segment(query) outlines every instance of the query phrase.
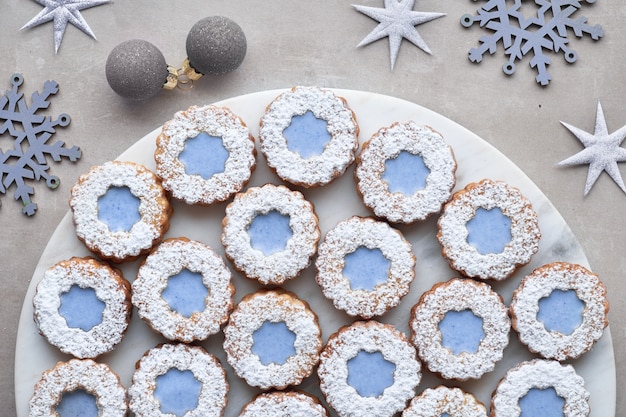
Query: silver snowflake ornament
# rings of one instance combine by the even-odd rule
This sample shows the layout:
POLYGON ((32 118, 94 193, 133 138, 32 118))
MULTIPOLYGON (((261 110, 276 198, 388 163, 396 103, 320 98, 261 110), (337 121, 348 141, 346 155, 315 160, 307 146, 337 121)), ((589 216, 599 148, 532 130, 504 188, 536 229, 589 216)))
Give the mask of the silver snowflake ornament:
MULTIPOLYGON (((503 66, 503 72, 511 76, 515 71, 515 61, 520 60, 527 55, 531 55, 530 66, 537 69, 536 81, 543 86, 548 85, 552 78, 546 69, 550 63, 549 52, 557 53, 562 52, 567 63, 574 63, 578 58, 577 53, 568 47, 568 35, 570 31, 577 37, 589 36, 596 41, 604 35, 601 25, 590 26, 585 17, 575 18, 571 17, 581 8, 581 0, 534 0, 537 12, 534 16, 526 17, 521 11, 522 0, 488 0, 486 4, 479 9, 476 16, 466 14, 461 19, 461 25, 469 27, 476 23, 493 33, 480 38, 480 46, 469 51, 469 60, 478 64, 487 52, 494 55, 501 41, 505 53, 509 58, 503 66)), ((593 3, 597 0, 584 0, 588 3, 593 3)))
POLYGON ((618 162, 622 162, 626 161, 626 150, 620 146, 626 137, 626 125, 614 132, 609 134, 603 111, 599 101, 597 107, 595 130, 593 134, 584 131, 564 122, 561 122, 570 132, 576 136, 585 147, 583 150, 559 163, 560 166, 567 166, 589 164, 589 168, 584 191, 584 195, 586 196, 602 172, 606 171, 608 174, 624 193, 626 193, 626 189, 618 167, 618 162))
POLYGON ((60 47, 68 23, 70 23, 94 39, 95 35, 79 11, 111 2, 111 0, 33 0, 45 7, 43 10, 21 28, 21 30, 28 29, 48 22, 53 21, 54 33, 55 53, 57 53, 60 47))
POLYGON ((445 13, 432 13, 412 11, 416 0, 384 0, 384 8, 379 8, 357 5, 352 6, 361 13, 379 22, 379 23, 356 47, 364 46, 388 36, 389 41, 391 69, 393 70, 400 48, 403 39, 407 39, 426 53, 431 54, 431 52, 427 45, 414 26, 445 16, 445 13))
POLYGON ((74 161, 81 157, 81 152, 78 147, 66 148, 64 142, 58 141, 49 143, 58 126, 63 127, 68 126, 71 118, 66 114, 61 114, 54 120, 49 116, 43 116, 37 112, 49 107, 49 98, 58 92, 58 84, 54 81, 47 81, 42 91, 32 93, 30 107, 19 89, 23 82, 23 77, 19 74, 14 74, 11 79, 12 88, 0 97, 0 138, 7 133, 12 139, 12 146, 7 149, 0 148, 0 193, 6 194, 11 186, 16 186, 13 195, 15 200, 21 200, 23 207, 23 213, 29 216, 34 215, 37 209, 37 205, 31 201, 30 196, 34 194, 34 188, 28 184, 27 180, 45 180, 47 186, 52 189, 57 188, 60 182, 59 178, 48 173, 47 156, 58 162, 64 157, 74 161))

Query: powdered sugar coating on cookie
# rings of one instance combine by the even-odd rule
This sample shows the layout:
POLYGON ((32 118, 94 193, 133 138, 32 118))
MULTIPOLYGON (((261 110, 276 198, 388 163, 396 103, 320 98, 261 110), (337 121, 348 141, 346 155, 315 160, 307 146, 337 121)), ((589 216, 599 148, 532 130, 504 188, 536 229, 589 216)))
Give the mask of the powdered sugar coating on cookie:
POLYGON ((300 192, 291 190, 284 186, 267 184, 261 187, 251 187, 246 192, 237 194, 232 202, 226 208, 221 239, 226 255, 239 271, 243 272, 248 278, 257 280, 264 285, 279 285, 295 277, 310 264, 310 260, 315 253, 320 236, 317 217, 312 204, 306 200, 300 192), (288 223, 292 236, 286 241, 284 249, 266 255, 262 250, 253 248, 249 231, 251 225, 257 216, 266 214, 276 211, 279 215, 288 217, 288 223))
POLYGON ((451 201, 446 204, 438 222, 439 231, 437 237, 442 248, 442 253, 452 268, 470 278, 501 280, 508 278, 518 267, 528 263, 533 255, 537 252, 541 235, 538 223, 537 215, 528 199, 517 189, 503 182, 485 179, 477 183, 472 183, 455 193, 451 201), (510 221, 510 240, 499 253, 480 253, 478 249, 468 242, 468 222, 475 217, 478 209, 490 210, 499 209, 510 221))
POLYGON ((342 417, 372 416, 389 417, 404 409, 407 403, 415 394, 415 388, 421 380, 421 366, 416 357, 415 349, 402 333, 389 324, 383 324, 376 321, 359 321, 341 329, 330 337, 320 356, 320 364, 318 368, 318 375, 320 379, 320 387, 328 403, 342 417), (392 384, 384 389, 382 395, 374 396, 363 396, 348 382, 349 372, 348 362, 361 352, 380 352, 385 360, 395 365, 392 384))
POLYGON ((353 316, 359 316, 366 319, 384 314, 389 309, 396 306, 408 292, 415 275, 415 258, 410 244, 403 236, 401 232, 391 227, 386 223, 369 218, 353 217, 339 223, 327 233, 319 247, 316 263, 317 272, 316 279, 325 297, 333 301, 335 307, 353 316), (389 267, 385 274, 385 280, 371 289, 353 288, 350 279, 343 274, 346 263, 346 255, 353 253, 359 248, 378 249, 389 263, 389 267))
POLYGON ((117 262, 121 262, 134 259, 150 250, 154 245, 160 241, 169 227, 169 217, 171 213, 171 206, 157 176, 142 165, 133 162, 111 161, 99 166, 92 167, 89 172, 80 176, 78 182, 72 187, 70 202, 77 236, 90 250, 96 252, 101 258, 117 262), (127 187, 132 195, 139 200, 138 210, 140 218, 129 231, 111 231, 106 223, 99 219, 99 198, 105 195, 110 187, 127 187))
POLYGON ((606 298, 606 288, 596 274, 579 265, 562 262, 555 262, 536 269, 523 279, 518 289, 514 292, 510 308, 513 327, 518 333, 521 342, 528 346, 531 351, 536 352, 549 359, 555 359, 561 361, 578 357, 591 349, 595 342, 601 338, 605 328, 608 324, 608 302, 606 298), (579 314, 581 323, 568 335, 556 330, 548 330, 542 321, 538 319, 540 307, 539 303, 541 299, 548 297, 555 291, 575 291, 575 295, 584 305, 584 309, 580 313, 559 309, 558 315, 579 314))
POLYGON ((29 403, 30 411, 30 416, 53 417, 58 417, 56 410, 64 394, 78 390, 82 390, 95 397, 98 410, 98 416, 107 417, 123 417, 127 415, 126 391, 121 384, 118 376, 105 364, 99 364, 90 359, 73 359, 67 362, 58 362, 53 369, 45 371, 35 386, 34 393, 29 403))
POLYGON ((357 158, 357 166, 355 172, 358 190, 362 197, 364 204, 372 210, 376 216, 384 218, 391 222, 408 223, 424 220, 429 216, 440 211, 443 204, 450 199, 456 180, 456 162, 452 150, 439 133, 427 126, 421 126, 412 121, 404 123, 395 123, 389 127, 380 129, 363 147, 357 158), (420 158, 428 171, 424 187, 408 195, 402 192, 391 192, 388 182, 383 179, 387 161, 396 159, 403 151, 420 158))
POLYGON ((46 270, 33 299, 34 318, 42 335, 46 337, 49 343, 57 347, 63 352, 79 358, 94 358, 113 349, 122 339, 127 329, 132 311, 130 300, 130 284, 125 280, 120 271, 111 267, 107 264, 91 258, 74 258, 62 261, 46 270), (100 322, 87 330, 77 327, 70 327, 66 319, 60 312, 62 301, 62 294, 68 293, 73 286, 84 289, 92 289, 100 302, 104 303, 100 322))
POLYGON ((310 375, 317 364, 322 346, 321 331, 316 314, 311 310, 307 303, 299 299, 295 294, 280 290, 272 290, 246 295, 231 313, 230 321, 224 330, 224 347, 228 362, 234 369, 236 374, 250 385, 266 390, 271 388, 282 389, 286 387, 300 384, 302 380, 310 375), (294 337, 292 346, 294 354, 285 358, 283 363, 274 362, 263 364, 260 356, 253 352, 255 343, 254 333, 260 329, 265 323, 284 324, 294 337))
POLYGON ((133 292, 132 301, 137 308, 139 316, 155 330, 168 339, 189 342, 203 340, 219 331, 222 324, 226 322, 233 305, 234 287, 231 283, 231 274, 221 257, 205 244, 184 238, 167 239, 150 253, 140 267, 137 276, 132 285, 133 292), (208 290, 204 302, 204 308, 191 314, 187 317, 174 309, 163 296, 170 278, 175 276, 185 270, 201 275, 202 285, 208 290))
POLYGON ((532 389, 542 390, 552 388, 556 391, 556 395, 564 400, 562 411, 564 417, 585 417, 589 415, 590 410, 588 402, 589 392, 585 389, 583 378, 577 374, 573 366, 561 364, 557 361, 536 359, 531 361, 521 363, 508 371, 499 383, 492 397, 491 416, 521 417, 522 413, 519 401, 532 389))
POLYGON ((254 140, 244 122, 227 108, 209 105, 209 106, 193 106, 185 111, 177 112, 172 120, 164 124, 162 132, 157 138, 157 149, 155 153, 156 172, 162 180, 164 188, 172 193, 172 197, 183 200, 188 204, 198 204, 207 205, 228 199, 231 195, 241 190, 249 180, 256 163, 254 140), (219 138, 223 147, 228 154, 223 171, 215 173, 207 179, 198 173, 189 174, 181 157, 189 140, 197 137, 201 132, 219 138))
POLYGON ((261 148, 269 166, 274 169, 279 177, 287 182, 306 187, 322 186, 341 175, 354 160, 358 144, 359 129, 354 114, 344 99, 336 96, 332 91, 313 87, 297 86, 279 96, 267 106, 265 114, 261 119, 259 136, 261 148), (321 153, 304 158, 298 152, 290 150, 283 132, 291 125, 293 116, 302 116, 310 110, 316 118, 325 121, 330 140, 325 145, 321 153))
POLYGON ((438 374, 443 378, 461 380, 476 379, 493 370, 495 365, 503 356, 503 352, 509 341, 510 323, 507 309, 501 297, 491 289, 489 285, 471 280, 454 278, 446 282, 438 283, 422 295, 419 302, 413 307, 409 324, 411 329, 411 342, 416 346, 419 356, 425 363, 430 371, 438 374), (474 352, 465 351, 455 354, 443 344, 443 334, 439 327, 447 312, 453 311, 460 312, 469 310, 475 316, 482 319, 482 328, 484 335, 474 352))
POLYGON ((229 387, 225 372, 218 359, 201 347, 183 344, 164 344, 148 351, 138 362, 132 380, 132 385, 128 390, 130 410, 138 417, 162 417, 170 416, 173 414, 161 412, 161 404, 155 397, 155 391, 157 387, 157 378, 174 369, 181 371, 190 371, 201 386, 197 400, 197 407, 184 413, 184 417, 221 417, 226 406, 229 387))
POLYGON ((282 392, 263 393, 259 395, 251 402, 247 404, 239 415, 239 417, 272 417, 279 416, 302 417, 328 417, 328 412, 321 404, 318 399, 306 393, 298 391, 280 391, 282 392))
POLYGON ((474 397, 474 395, 465 392, 458 388, 451 388, 443 386, 439 386, 433 389, 431 388, 425 390, 418 396, 412 399, 408 408, 404 410, 402 417, 440 417, 445 414, 451 417, 487 417, 487 412, 485 406, 474 397))

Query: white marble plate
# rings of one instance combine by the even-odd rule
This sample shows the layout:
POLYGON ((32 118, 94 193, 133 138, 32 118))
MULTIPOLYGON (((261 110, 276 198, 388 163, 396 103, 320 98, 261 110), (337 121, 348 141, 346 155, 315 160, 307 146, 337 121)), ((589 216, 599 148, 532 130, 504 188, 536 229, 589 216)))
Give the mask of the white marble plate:
MULTIPOLYGON (((512 292, 526 273, 543 264, 555 261, 568 261, 588 266, 587 259, 571 230, 551 203, 520 169, 485 141, 466 129, 438 114, 412 103, 391 97, 358 91, 336 90, 337 94, 345 97, 356 114, 361 130, 360 140, 367 140, 375 131, 394 122, 412 120, 428 125, 441 133, 454 150, 458 162, 457 189, 471 182, 486 178, 503 180, 520 189, 530 200, 538 213, 543 236, 539 250, 530 263, 505 282, 494 286, 509 304, 512 292)), ((15 386, 18 417, 27 417, 28 401, 42 372, 51 367, 58 361, 70 359, 40 337, 33 321, 32 296, 44 270, 58 261, 74 256, 90 255, 76 236, 69 212, 53 234, 36 268, 23 305, 17 338, 15 364, 15 386)), ((379 319, 393 325, 408 334, 409 311, 421 294, 438 281, 445 281, 457 275, 442 258, 436 238, 436 218, 423 223, 400 228, 411 242, 417 259, 416 276, 410 292, 397 307, 379 319)), ((591 417, 609 417, 615 415, 616 378, 614 356, 609 328, 592 351, 572 363, 590 391, 591 417)), ((323 235, 338 222, 352 215, 371 215, 357 196, 351 167, 345 175, 323 188, 303 191, 315 205, 323 235)), ((207 243, 223 255, 223 249, 219 241, 225 204, 220 204, 207 208, 191 206, 176 202, 168 237, 184 236, 207 243)), ((145 351, 164 341, 135 315, 125 338, 114 351, 97 359, 109 364, 119 374, 124 385, 129 387, 135 363, 145 351)), ((426 371, 418 390, 441 383, 459 386, 474 394, 489 407, 491 394, 499 380, 508 369, 520 362, 534 357, 518 342, 515 334, 511 333, 511 342, 495 370, 480 380, 461 383, 440 381, 426 371)), ((320 319, 324 341, 340 327, 353 321, 324 298, 314 279, 314 267, 309 267, 302 275, 285 285, 286 289, 293 291, 309 302, 320 319)), ((217 103, 229 107, 247 123, 256 138, 258 132, 258 124, 266 105, 282 91, 274 90, 241 96, 217 103)), ((226 367, 231 388, 226 416, 237 416, 241 407, 259 391, 250 388, 232 372, 221 349, 222 337, 220 333, 201 344, 219 358, 226 367)), ((154 170, 155 139, 160 131, 160 126, 124 152, 119 159, 137 161, 154 170)), ((260 152, 250 185, 281 182, 267 167, 260 152)), ((234 272, 237 302, 246 294, 256 290, 259 286, 234 272)), ((300 388, 322 398, 315 375, 304 381, 300 388)), ((121 265, 126 278, 132 281, 138 268, 138 262, 121 265)))

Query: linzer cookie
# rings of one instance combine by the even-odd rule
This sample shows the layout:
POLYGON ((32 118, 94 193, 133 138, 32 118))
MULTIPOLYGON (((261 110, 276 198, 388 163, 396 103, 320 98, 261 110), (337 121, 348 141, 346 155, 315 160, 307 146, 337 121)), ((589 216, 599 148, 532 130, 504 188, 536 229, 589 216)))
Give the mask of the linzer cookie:
POLYGON ((562 262, 555 262, 536 269, 523 279, 518 289, 514 292, 510 308, 513 328, 517 331, 521 342, 534 352, 541 354, 544 358, 562 361, 577 358, 592 348, 596 341, 602 337, 604 330, 608 325, 608 304, 605 287, 596 274, 579 265, 562 262))
POLYGON ((274 417, 279 416, 302 417, 328 417, 328 412, 321 404, 319 400, 311 395, 300 391, 275 391, 275 392, 259 394, 254 400, 245 405, 238 417, 274 417))
POLYGON ((266 390, 271 388, 282 389, 300 384, 302 380, 310 375, 317 364, 322 346, 321 331, 316 314, 312 311, 307 303, 299 299, 295 294, 280 290, 262 291, 244 296, 240 303, 236 306, 224 331, 224 347, 228 363, 233 367, 236 374, 246 381, 248 385, 266 390))
POLYGON ((427 126, 421 126, 411 121, 404 123, 395 123, 376 132, 369 141, 365 142, 357 158, 357 164, 355 172, 357 187, 365 205, 371 209, 375 215, 396 223, 412 223, 423 220, 441 210, 443 204, 451 198, 456 181, 455 173, 457 165, 452 150, 439 133, 427 126))
POLYGON ((318 369, 321 390, 330 406, 341 416, 366 416, 391 417, 404 410, 408 402, 414 395, 414 391, 421 379, 421 366, 416 356, 415 349, 402 333, 389 324, 383 324, 376 321, 357 321, 351 325, 342 328, 336 333, 330 336, 322 352, 318 369))
POLYGON ((133 260, 149 251, 154 245, 162 240, 164 233, 169 229, 169 217, 172 211, 169 201, 158 177, 142 165, 133 162, 111 161, 99 166, 92 167, 88 173, 81 175, 71 190, 70 206, 73 214, 77 237, 84 242, 88 249, 94 252, 104 259, 119 262, 133 260))
POLYGON ((225 200, 238 191, 248 182, 255 167, 255 157, 256 153, 254 140, 243 120, 227 108, 209 105, 209 106, 193 106, 185 111, 176 112, 173 119, 164 124, 161 134, 157 137, 155 157, 156 163, 156 172, 162 180, 163 186, 174 198, 182 200, 189 204, 207 205, 225 200))
POLYGON ((405 239, 400 231, 391 227, 386 223, 369 218, 353 217, 339 223, 327 233, 319 247, 316 263, 317 273, 316 279, 322 290, 323 294, 333 302, 336 308, 343 310, 350 315, 368 319, 374 316, 379 316, 398 304, 407 293, 415 275, 415 258, 410 243, 405 239))
POLYGON ((448 281, 435 284, 432 289, 424 293, 411 312, 410 326, 411 330, 411 342, 416 346, 419 356, 431 372, 435 373, 443 378, 459 380, 476 379, 493 370, 495 365, 503 356, 503 352, 509 341, 510 323, 507 309, 501 297, 491 289, 489 285, 471 280, 454 278, 448 281))
POLYGON ((557 415, 565 417, 585 417, 589 415, 590 409, 588 401, 590 394, 585 388, 583 378, 577 374, 573 366, 561 364, 557 361, 536 359, 531 361, 521 363, 508 371, 498 384, 492 396, 491 411, 491 417, 507 416, 518 417, 527 415, 532 416, 542 416, 557 415))
POLYGON ((305 187, 323 186, 344 173, 347 167, 354 162, 358 141, 359 128, 354 114, 344 99, 335 95, 332 91, 318 88, 297 86, 280 95, 269 104, 260 122, 259 136, 261 151, 265 155, 268 164, 280 178, 293 184, 305 187))
POLYGON ((520 191, 504 182, 486 179, 476 183, 472 183, 454 194, 452 200, 446 204, 438 221, 439 230, 437 236, 442 248, 442 254, 448 261, 451 267, 468 277, 480 279, 503 280, 507 278, 519 267, 528 263, 533 255, 537 252, 541 234, 539 228, 537 215, 528 199, 522 195, 520 191))
POLYGON ((42 279, 38 285, 33 299, 34 319, 42 335, 46 337, 49 343, 59 348, 63 352, 79 358, 94 358, 113 349, 122 339, 127 329, 132 311, 130 285, 119 270, 93 258, 73 258, 61 261, 46 270, 42 279))
POLYGON ((439 386, 435 388, 428 388, 411 400, 409 407, 402 412, 402 417, 440 417, 444 416, 451 417, 487 417, 487 411, 484 405, 479 401, 471 393, 467 393, 458 388, 451 388, 443 386, 439 386))
POLYGON ((218 359, 201 347, 183 344, 164 344, 151 349, 138 361, 132 379, 132 385, 128 388, 129 407, 136 417, 168 417, 172 415, 190 417, 222 417, 227 403, 227 395, 229 388, 225 372, 218 359))
POLYGON ((73 416, 87 416, 126 417, 128 408, 125 389, 121 384, 118 376, 105 364, 97 363, 90 359, 73 359, 67 362, 59 362, 51 369, 44 372, 41 378, 35 385, 34 393, 29 402, 30 416, 55 417, 68 415, 73 416))
POLYGON ((235 289, 231 282, 231 274, 221 257, 205 244, 185 238, 172 238, 164 241, 149 254, 141 265, 132 286, 132 302, 136 306, 139 316, 156 331, 168 339, 186 342, 203 340, 220 331, 221 325, 225 323, 233 306, 233 296, 235 289))
POLYGON ((317 217, 312 204, 306 200, 300 192, 291 190, 284 186, 268 184, 261 187, 252 187, 244 192, 237 194, 232 202, 227 206, 225 216, 222 222, 223 227, 221 241, 224 246, 226 256, 232 261, 233 265, 247 277, 255 280, 264 285, 279 285, 299 275, 301 271, 309 265, 312 257, 315 253, 320 236, 317 217))

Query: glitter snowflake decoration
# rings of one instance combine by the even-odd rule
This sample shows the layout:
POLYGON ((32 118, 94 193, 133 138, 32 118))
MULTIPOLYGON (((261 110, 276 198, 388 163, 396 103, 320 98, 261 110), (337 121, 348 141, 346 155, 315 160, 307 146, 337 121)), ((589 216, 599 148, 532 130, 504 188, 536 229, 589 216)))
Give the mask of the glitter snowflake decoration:
POLYGON ((50 157, 55 161, 60 161, 63 156, 75 162, 82 155, 79 147, 66 148, 61 140, 49 144, 57 126, 66 127, 70 122, 70 117, 66 114, 61 114, 54 120, 49 116, 38 115, 39 110, 48 108, 50 96, 58 93, 58 84, 54 81, 47 81, 42 92, 33 92, 31 99, 31 106, 28 105, 24 96, 19 90, 24 78, 19 74, 14 74, 11 78, 12 88, 0 97, 0 140, 7 132, 11 137, 12 145, 9 149, 0 148, 0 192, 6 194, 11 186, 15 186, 14 199, 23 202, 23 213, 29 216, 34 215, 37 209, 37 205, 31 201, 30 196, 34 194, 34 188, 27 184, 27 180, 37 180, 44 179, 48 187, 52 189, 57 188, 60 182, 58 177, 49 174, 46 156, 50 157))
MULTIPOLYGON (((515 71, 515 61, 520 60, 529 53, 532 57, 529 65, 537 70, 536 81, 543 86, 548 85, 552 77, 547 70, 550 60, 546 52, 563 53, 566 63, 574 63, 578 57, 576 52, 568 47, 568 33, 572 31, 577 38, 588 34, 595 41, 604 35, 600 25, 591 26, 587 24, 587 19, 583 17, 577 18, 572 17, 581 6, 581 0, 533 0, 537 8, 537 16, 527 17, 521 12, 522 0, 489 0, 474 16, 467 14, 461 18, 461 24, 467 28, 476 23, 494 33, 480 38, 480 46, 469 51, 469 61, 479 63, 486 52, 494 55, 501 40, 509 59, 503 66, 504 73, 511 76, 515 71)), ((588 3, 593 3, 597 0, 584 0, 588 3)))

